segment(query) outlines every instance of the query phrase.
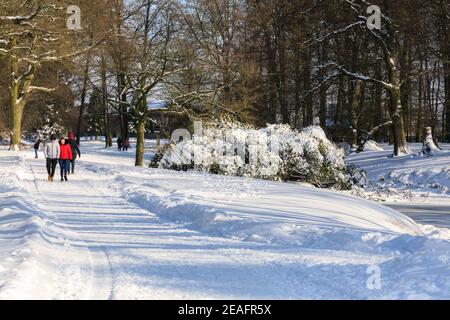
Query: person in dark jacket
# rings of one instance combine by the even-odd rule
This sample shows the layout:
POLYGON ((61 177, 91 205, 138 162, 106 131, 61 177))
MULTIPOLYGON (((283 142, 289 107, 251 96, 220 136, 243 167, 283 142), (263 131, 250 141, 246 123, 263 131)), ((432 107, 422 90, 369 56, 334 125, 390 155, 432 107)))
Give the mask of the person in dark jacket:
POLYGON ((122 145, 123 141, 122 141, 121 137, 119 137, 117 138, 117 142, 118 150, 121 151, 122 151, 122 145))
POLYGON ((38 157, 38 152, 40 148, 40 146, 42 142, 43 141, 39 138, 38 138, 35 143, 34 145, 35 155, 36 160, 38 157))
POLYGON ((68 173, 70 176, 70 173, 74 174, 75 164, 75 163, 77 156, 81 157, 81 153, 79 148, 75 140, 75 137, 73 132, 70 132, 69 134, 69 138, 66 143, 67 143, 71 146, 72 152, 72 159, 70 162, 70 167, 72 168, 69 168, 68 173))
POLYGON ((61 177, 61 181, 68 181, 67 176, 67 172, 69 171, 70 163, 73 157, 72 154, 72 149, 70 145, 66 141, 64 137, 62 137, 59 142, 60 146, 60 152, 59 161, 61 177))

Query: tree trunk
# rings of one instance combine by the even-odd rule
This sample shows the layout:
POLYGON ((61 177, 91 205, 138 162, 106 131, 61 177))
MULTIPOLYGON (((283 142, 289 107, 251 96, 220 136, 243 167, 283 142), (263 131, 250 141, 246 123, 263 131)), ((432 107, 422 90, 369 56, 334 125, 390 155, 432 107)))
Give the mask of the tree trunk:
MULTIPOLYGON (((23 96, 19 102, 20 88, 20 84, 16 77, 19 71, 17 57, 11 57, 9 63, 10 61, 10 71, 11 75, 9 92, 10 98, 11 130, 10 141, 10 150, 16 151, 21 149, 21 145, 22 121, 23 111, 25 104, 25 100, 23 96)), ((12 47, 16 45, 15 38, 11 42, 12 47)))
POLYGON ((401 98, 400 88, 396 88, 391 91, 391 98, 394 110, 393 115, 392 113, 393 129, 394 155, 394 156, 398 156, 402 154, 408 154, 410 153, 406 139, 405 133, 404 122, 403 118, 401 114, 401 98))
MULTIPOLYGON (((310 58, 308 50, 306 48, 303 54, 303 92, 311 92, 311 75, 310 58)), ((312 125, 314 116, 313 113, 313 102, 312 93, 306 96, 304 102, 304 110, 303 123, 303 127, 306 127, 312 125)))
MULTIPOLYGON (((319 113, 320 125, 325 131, 326 129, 327 107, 327 89, 328 89, 326 85, 322 85, 320 88, 319 95, 319 113)), ((320 63, 323 64, 326 60, 327 59, 325 49, 325 45, 321 45, 319 49, 318 50, 318 54, 320 63)), ((321 69, 320 73, 320 77, 322 80, 325 76, 323 69, 321 69)))
POLYGON ((449 26, 448 1, 444 0, 440 0, 439 5, 437 9, 439 20, 439 27, 438 32, 440 40, 440 51, 442 54, 443 65, 444 79, 444 100, 443 115, 445 116, 445 120, 443 126, 445 128, 444 132, 444 137, 446 142, 450 142, 450 51, 449 26))
POLYGON ((90 53, 88 53, 86 58, 86 62, 85 67, 83 78, 83 85, 82 89, 80 107, 78 120, 77 129, 77 135, 76 140, 78 145, 80 145, 81 131, 82 122, 85 105, 85 104, 87 89, 89 74, 90 57, 91 57, 90 53))
POLYGON ((401 73, 400 78, 404 82, 401 89, 401 95, 402 113, 404 122, 406 122, 406 131, 407 141, 410 141, 411 135, 410 110, 411 83, 411 80, 407 78, 411 71, 412 60, 411 55, 411 44, 408 38, 405 38, 404 48, 403 53, 400 60, 401 73))
POLYGON ((439 149, 436 145, 433 138, 432 129, 431 127, 428 127, 424 128, 424 136, 425 138, 423 143, 422 152, 423 153, 427 155, 433 155, 433 152, 439 151, 439 149))
POLYGON ((265 123, 276 123, 277 118, 276 115, 277 113, 275 100, 276 94, 276 80, 277 82, 276 73, 276 53, 273 47, 272 43, 272 39, 271 35, 268 30, 265 35, 265 43, 267 55, 267 68, 268 72, 267 79, 266 89, 265 91, 267 96, 266 100, 267 102, 267 111, 264 118, 265 123))
POLYGON ((445 113, 445 125, 446 129, 445 138, 446 142, 450 142, 450 62, 446 62, 444 65, 444 69, 445 77, 444 75, 445 96, 445 101, 444 105, 445 113))
POLYGON ((352 136, 352 147, 357 147, 358 143, 358 131, 359 126, 358 122, 359 118, 359 108, 360 98, 362 90, 362 82, 361 80, 357 80, 352 93, 350 106, 351 108, 351 114, 352 136))
POLYGON ((23 102, 17 103, 17 96, 11 91, 11 124, 12 132, 10 144, 10 150, 16 151, 20 150, 21 146, 22 119, 24 106, 23 102))
MULTIPOLYGON (((401 42, 398 38, 398 30, 394 29, 393 23, 388 23, 386 26, 388 37, 386 45, 390 50, 385 50, 385 63, 388 74, 390 87, 389 86, 390 98, 390 114, 392 122, 392 131, 394 146, 393 156, 398 156, 402 154, 409 154, 410 152, 406 139, 401 98, 402 98, 401 85, 401 79, 400 81, 397 65, 399 54, 399 47, 401 42)), ((383 1, 385 9, 385 13, 389 15, 391 2, 387 0, 383 1)))
MULTIPOLYGON (((374 110, 376 115, 374 121, 375 119, 375 123, 381 123, 386 119, 384 119, 383 98, 382 100, 383 92, 383 88, 382 86, 378 84, 374 86, 374 110)), ((379 130, 374 134, 374 139, 379 142, 382 140, 382 132, 383 131, 379 130)), ((381 78, 380 74, 382 73, 379 71, 377 71, 377 78, 379 79, 381 78)))
POLYGON ((112 134, 110 129, 109 112, 108 97, 106 77, 106 61, 102 50, 101 55, 101 74, 102 96, 102 103, 104 115, 104 126, 105 144, 105 148, 113 147, 112 146, 112 134))
POLYGON ((420 59, 420 68, 419 70, 420 74, 418 84, 418 105, 417 114, 416 135, 416 142, 423 141, 423 134, 422 136, 423 130, 422 131, 423 123, 423 115, 422 117, 423 111, 423 77, 421 73, 423 72, 423 65, 422 56, 420 59))
POLYGON ((391 109, 391 116, 393 123, 392 129, 394 146, 394 156, 398 156, 402 154, 408 154, 410 153, 406 139, 403 116, 402 115, 401 90, 401 84, 398 75, 396 63, 397 59, 396 53, 392 53, 387 62, 391 87, 390 91, 391 109))
POLYGON ((302 119, 301 110, 301 105, 302 105, 300 96, 301 88, 300 67, 300 57, 298 52, 299 50, 298 49, 296 54, 295 61, 295 74, 296 72, 295 81, 295 88, 294 99, 295 107, 294 124, 294 128, 299 129, 301 129, 302 124, 301 123, 301 117, 302 119))
POLYGON ((126 81, 125 74, 123 71, 119 71, 119 75, 117 76, 118 90, 119 109, 120 117, 120 121, 121 137, 124 138, 129 136, 129 127, 128 123, 129 123, 128 111, 127 98, 127 94, 124 90, 126 85, 126 81))
POLYGON ((338 87, 337 100, 335 114, 334 123, 335 121, 334 127, 335 125, 334 134, 334 140, 337 141, 341 141, 342 135, 343 137, 343 132, 342 128, 343 126, 342 119, 343 111, 345 107, 345 95, 344 80, 343 75, 339 77, 338 87))
POLYGON ((137 127, 137 136, 136 153, 135 166, 140 166, 141 168, 144 164, 144 152, 145 132, 145 119, 139 119, 137 127))

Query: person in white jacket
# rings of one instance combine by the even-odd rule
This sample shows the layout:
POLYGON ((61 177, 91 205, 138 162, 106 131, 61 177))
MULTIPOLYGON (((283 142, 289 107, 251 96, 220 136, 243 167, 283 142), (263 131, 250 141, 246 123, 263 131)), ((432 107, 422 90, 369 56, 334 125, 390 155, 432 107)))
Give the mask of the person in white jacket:
POLYGON ((50 139, 50 142, 46 144, 44 152, 46 159, 46 164, 48 175, 48 180, 49 182, 53 182, 53 178, 55 173, 56 165, 57 165, 60 154, 60 148, 59 144, 56 140, 56 138, 53 134, 50 139))

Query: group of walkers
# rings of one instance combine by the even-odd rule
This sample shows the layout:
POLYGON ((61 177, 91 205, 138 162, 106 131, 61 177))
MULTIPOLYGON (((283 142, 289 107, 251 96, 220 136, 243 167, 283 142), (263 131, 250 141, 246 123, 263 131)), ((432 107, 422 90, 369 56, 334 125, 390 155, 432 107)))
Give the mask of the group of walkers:
MULTIPOLYGON (((68 181, 67 175, 74 174, 75 168, 75 162, 77 155, 81 158, 81 153, 74 136, 73 132, 69 132, 69 138, 61 137, 58 142, 54 134, 50 138, 50 142, 45 145, 44 152, 46 160, 46 164, 48 175, 48 181, 53 182, 57 164, 59 163, 61 179, 61 181, 68 181)), ((38 139, 34 146, 36 159, 38 156, 38 151, 42 140, 38 139)))
POLYGON ((123 141, 121 137, 118 137, 117 140, 118 150, 121 151, 128 151, 128 150, 130 147, 130 142, 128 137, 126 137, 123 141))

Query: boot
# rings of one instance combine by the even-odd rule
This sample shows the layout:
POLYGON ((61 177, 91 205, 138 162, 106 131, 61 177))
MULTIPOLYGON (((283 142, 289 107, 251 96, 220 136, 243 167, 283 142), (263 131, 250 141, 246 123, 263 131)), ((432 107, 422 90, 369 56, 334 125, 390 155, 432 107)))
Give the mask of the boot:
POLYGON ((48 182, 51 182, 51 176, 49 174, 48 178, 48 182))
POLYGON ((65 181, 68 181, 67 175, 65 175, 64 178, 65 181))

